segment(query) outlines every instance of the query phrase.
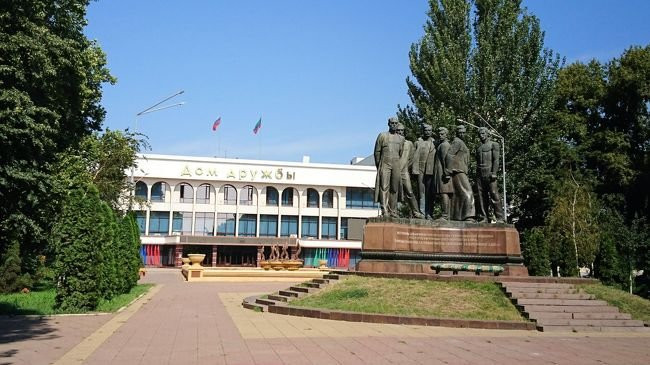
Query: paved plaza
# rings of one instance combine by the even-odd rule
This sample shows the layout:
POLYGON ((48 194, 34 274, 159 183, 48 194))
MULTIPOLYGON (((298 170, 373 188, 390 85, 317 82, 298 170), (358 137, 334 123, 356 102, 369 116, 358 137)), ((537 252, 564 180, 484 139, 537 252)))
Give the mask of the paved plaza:
POLYGON ((144 281, 158 284, 151 292, 128 308, 116 314, 102 315, 0 318, 0 364, 276 364, 614 364, 650 364, 650 333, 543 333, 532 331, 483 330, 344 322, 254 312, 241 307, 242 298, 253 294, 268 293, 289 286, 289 282, 232 281, 188 283, 183 281, 179 270, 150 270, 144 281))

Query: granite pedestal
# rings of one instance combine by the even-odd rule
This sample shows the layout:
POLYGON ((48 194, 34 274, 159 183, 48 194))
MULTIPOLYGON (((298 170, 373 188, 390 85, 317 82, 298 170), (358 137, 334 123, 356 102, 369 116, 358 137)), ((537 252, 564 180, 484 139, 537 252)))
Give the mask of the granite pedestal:
POLYGON ((431 268, 432 264, 441 262, 489 265, 503 265, 504 271, 499 275, 514 276, 528 276, 527 268, 523 265, 518 232, 511 224, 496 224, 448 221, 432 221, 417 219, 408 219, 379 217, 369 219, 364 229, 363 245, 358 270, 372 272, 419 273, 435 273, 431 268))

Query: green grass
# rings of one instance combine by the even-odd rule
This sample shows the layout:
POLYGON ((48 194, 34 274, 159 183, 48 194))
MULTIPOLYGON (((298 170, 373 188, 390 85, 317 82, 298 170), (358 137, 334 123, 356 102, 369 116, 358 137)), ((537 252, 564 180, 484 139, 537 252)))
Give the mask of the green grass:
POLYGON ((526 321, 495 283, 481 283, 468 281, 452 282, 363 277, 352 275, 326 288, 315 294, 291 301, 290 306, 372 313, 465 319, 526 321))
MULTIPOLYGON (((0 315, 29 315, 27 314, 40 315, 64 314, 73 313, 85 313, 83 312, 67 312, 58 310, 54 308, 55 302, 55 290, 52 288, 44 288, 44 289, 32 291, 26 294, 22 293, 4 294, 0 294, 0 315)), ((94 312, 113 312, 128 304, 140 295, 148 291, 154 284, 139 284, 126 294, 119 295, 109 300, 101 300, 98 307, 94 312)))
POLYGON ((586 292, 595 295, 597 299, 604 300, 613 306, 618 307, 621 312, 629 313, 632 317, 634 319, 646 321, 650 321, 650 300, 634 295, 619 289, 601 284, 595 284, 593 285, 582 285, 579 287, 586 292))

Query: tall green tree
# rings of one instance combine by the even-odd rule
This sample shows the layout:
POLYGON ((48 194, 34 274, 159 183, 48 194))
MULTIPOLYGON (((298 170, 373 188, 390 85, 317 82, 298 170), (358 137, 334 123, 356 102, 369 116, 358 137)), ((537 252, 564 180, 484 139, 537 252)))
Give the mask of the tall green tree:
POLYGON ((506 161, 508 167, 507 183, 509 204, 515 207, 510 215, 523 228, 543 224, 543 211, 550 206, 548 191, 538 188, 552 181, 552 159, 545 145, 553 141, 544 123, 551 106, 553 86, 561 63, 560 58, 544 47, 543 38, 538 19, 526 11, 518 0, 429 0, 428 19, 424 27, 424 37, 412 46, 409 54, 412 77, 407 78, 408 91, 412 104, 403 108, 399 107, 399 115, 409 129, 409 135, 414 136, 420 123, 430 123, 436 128, 442 126, 450 128, 460 123, 458 117, 481 126, 486 119, 505 139, 506 161))
POLYGON ((104 247, 112 238, 106 217, 106 208, 107 204, 100 199, 98 190, 91 184, 86 183, 70 190, 65 200, 64 209, 54 227, 53 234, 53 246, 55 257, 54 269, 56 276, 56 305, 63 310, 91 310, 96 307, 100 299, 104 297, 108 284, 107 276, 108 270, 104 247))
POLYGON ((100 104, 102 83, 114 81, 107 69, 105 56, 97 44, 87 39, 82 30, 86 23, 85 14, 88 0, 47 1, 43 0, 5 0, 0 3, 0 121, 0 238, 0 263, 8 248, 18 244, 22 255, 21 271, 32 271, 36 266, 36 255, 44 250, 46 238, 59 205, 52 200, 52 164, 58 153, 71 146, 77 145, 83 137, 100 128, 105 113, 100 104))

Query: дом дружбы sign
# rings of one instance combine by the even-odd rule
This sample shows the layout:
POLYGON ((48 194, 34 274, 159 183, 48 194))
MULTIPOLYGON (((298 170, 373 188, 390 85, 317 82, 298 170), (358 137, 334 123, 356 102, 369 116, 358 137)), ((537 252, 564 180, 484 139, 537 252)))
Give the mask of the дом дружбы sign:
POLYGON ((186 165, 182 169, 180 175, 182 177, 223 178, 232 180, 245 181, 254 181, 283 180, 288 181, 295 180, 296 176, 295 171, 287 171, 282 168, 260 169, 253 169, 249 168, 243 169, 238 169, 228 168, 220 169, 216 167, 197 167, 186 165))

